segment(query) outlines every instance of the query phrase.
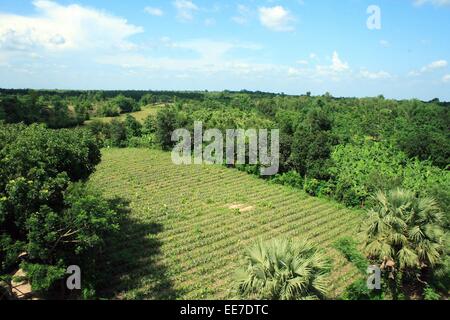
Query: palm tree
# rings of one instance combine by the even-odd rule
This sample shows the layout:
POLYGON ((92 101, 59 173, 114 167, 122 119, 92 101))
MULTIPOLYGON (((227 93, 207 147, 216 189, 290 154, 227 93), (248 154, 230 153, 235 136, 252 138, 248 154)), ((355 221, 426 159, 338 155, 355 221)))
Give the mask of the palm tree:
POLYGON ((244 254, 245 266, 237 272, 236 277, 237 286, 239 294, 243 297, 270 300, 322 299, 326 297, 328 285, 327 277, 331 267, 330 261, 308 241, 295 242, 285 239, 277 239, 267 242, 259 241, 244 254))
POLYGON ((363 228, 366 238, 365 249, 370 259, 382 262, 382 266, 392 270, 396 269, 400 271, 418 271, 428 268, 432 268, 440 262, 444 247, 443 243, 444 233, 442 228, 443 216, 435 201, 427 197, 419 198, 411 191, 397 189, 387 193, 379 191, 375 196, 375 206, 370 210, 363 224, 363 228))

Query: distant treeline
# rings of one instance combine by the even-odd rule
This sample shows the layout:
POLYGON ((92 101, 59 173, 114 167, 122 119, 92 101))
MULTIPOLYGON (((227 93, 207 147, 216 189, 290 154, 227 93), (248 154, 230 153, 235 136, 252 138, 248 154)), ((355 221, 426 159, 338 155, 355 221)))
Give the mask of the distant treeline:
MULTIPOLYGON (((144 96, 149 94, 155 97, 159 102, 170 102, 176 99, 203 100, 209 95, 209 91, 164 91, 142 90, 64 90, 42 90, 20 89, 0 89, 0 95, 26 95, 32 92, 38 92, 43 95, 50 96, 58 96, 62 98, 70 98, 83 96, 100 97, 104 99, 113 98, 119 95, 123 95, 134 99, 138 102, 144 96)), ((258 91, 249 91, 245 90, 237 91, 232 91, 224 90, 223 94, 232 94, 243 93, 250 94, 256 98, 271 97, 284 94, 271 93, 258 91)))
MULTIPOLYGON (((180 101, 203 101, 212 95, 206 91, 201 92, 187 91, 171 91, 117 90, 107 91, 93 90, 89 91, 73 90, 40 90, 18 89, 0 89, 0 120, 9 123, 23 123, 27 124, 38 123, 45 123, 51 128, 65 128, 72 127, 82 124, 92 116, 109 117, 114 117, 124 113, 139 111, 141 106, 152 104, 165 104, 180 101)), ((237 92, 225 91, 219 94, 214 94, 215 99, 223 103, 228 103, 237 92)), ((251 92, 243 90, 239 92, 248 94, 257 99, 275 97, 277 93, 251 92)))

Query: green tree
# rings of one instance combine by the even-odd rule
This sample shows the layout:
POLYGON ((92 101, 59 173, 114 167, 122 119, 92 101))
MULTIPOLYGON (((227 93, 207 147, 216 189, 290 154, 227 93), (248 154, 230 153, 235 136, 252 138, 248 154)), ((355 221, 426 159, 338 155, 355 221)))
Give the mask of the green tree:
POLYGON ((127 115, 125 121, 125 126, 127 137, 128 139, 132 137, 140 137, 142 134, 142 127, 141 123, 136 120, 133 116, 129 115, 127 115))
POLYGON ((236 284, 239 293, 242 297, 249 298, 276 300, 321 299, 326 297, 328 285, 328 276, 330 269, 330 261, 310 243, 305 241, 299 242, 295 242, 285 239, 277 239, 267 242, 259 242, 245 252, 244 256, 245 264, 236 274, 236 284))
POLYGON ((337 144, 337 140, 334 135, 330 131, 332 127, 331 122, 324 112, 319 109, 314 109, 307 114, 305 121, 297 128, 294 135, 291 154, 289 161, 292 167, 303 176, 326 180, 329 176, 328 168, 330 167, 331 163, 330 159, 333 146, 337 144))
POLYGON ((172 139, 171 141, 172 132, 177 129, 177 111, 173 108, 164 108, 158 112, 156 120, 156 140, 160 145, 163 149, 167 150, 171 148, 173 145, 172 139))
POLYGON ((421 282, 426 275, 425 273, 440 264, 444 248, 443 242, 444 234, 442 227, 443 216, 435 201, 429 197, 419 198, 411 191, 397 189, 387 193, 383 192, 378 192, 375 197, 375 206, 369 210, 363 225, 365 237, 365 250, 371 260, 380 263, 391 271, 390 275, 395 281, 391 287, 395 299, 398 282, 402 280, 398 275, 421 282))
POLYGON ((118 120, 114 119, 113 119, 109 125, 108 128, 107 136, 112 146, 117 147, 125 147, 126 145, 127 135, 127 131, 124 123, 118 120))
POLYGON ((19 253, 27 253, 21 266, 25 270, 35 290, 44 291, 50 289, 55 282, 63 277, 65 268, 71 264, 77 264, 82 267, 87 279, 91 276, 93 257, 102 244, 104 235, 117 228, 117 217, 100 195, 87 189, 83 182, 87 179, 100 161, 100 151, 94 138, 85 130, 50 130, 41 125, 1 125, 0 130, 0 157, 2 164, 0 168, 0 276, 6 275, 19 266, 19 253))
POLYGON ((146 94, 142 96, 139 102, 140 106, 142 106, 142 107, 150 105, 156 102, 156 97, 155 97, 151 94, 146 94))
POLYGON ((125 96, 121 94, 111 100, 112 103, 119 108, 121 113, 129 113, 142 110, 141 109, 139 105, 138 105, 134 99, 129 97, 125 97, 125 96))
POLYGON ((145 134, 152 134, 156 132, 157 126, 156 117, 152 115, 149 115, 144 121, 144 123, 142 129, 142 133, 145 134))

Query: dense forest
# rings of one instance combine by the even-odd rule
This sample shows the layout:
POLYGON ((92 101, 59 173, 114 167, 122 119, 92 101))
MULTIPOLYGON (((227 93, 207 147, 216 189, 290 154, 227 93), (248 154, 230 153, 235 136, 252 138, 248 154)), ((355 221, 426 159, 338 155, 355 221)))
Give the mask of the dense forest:
MULTIPOLYGON (((66 267, 77 257, 83 261, 85 270, 93 270, 97 255, 101 254, 104 237, 120 228, 121 211, 95 191, 84 188, 84 184, 101 160, 100 149, 133 147, 169 150, 175 145, 170 136, 175 129, 184 128, 193 131, 195 121, 202 121, 205 129, 216 128, 223 130, 235 128, 280 129, 280 172, 277 176, 261 178, 270 183, 279 184, 302 190, 312 196, 332 199, 350 208, 357 208, 366 212, 367 218, 361 229, 366 234, 365 251, 352 239, 342 239, 335 246, 363 271, 372 260, 387 264, 394 261, 399 275, 380 293, 369 293, 362 282, 355 282, 346 292, 344 299, 364 299, 397 298, 418 294, 425 298, 446 297, 450 288, 449 232, 450 222, 450 104, 441 101, 391 100, 381 96, 373 98, 336 98, 328 94, 321 96, 302 95, 296 96, 258 92, 78 91, 52 91, 0 90, 0 162, 0 271, 3 281, 10 283, 10 272, 20 264, 30 278, 34 290, 54 293, 66 267), (141 123, 132 114, 145 107, 158 109, 141 123), (103 117, 112 118, 110 122, 99 121, 103 117), (414 289, 408 288, 407 284, 414 283, 414 289)), ((314 262, 314 251, 305 244, 301 248, 289 243, 271 243, 268 250, 286 246, 288 252, 305 252, 314 262)), ((239 285, 242 295, 253 297, 258 291, 254 281, 242 280, 239 285)), ((259 176, 259 165, 238 165, 236 169, 259 176)), ((296 294, 265 292, 264 298, 297 298, 296 294)), ((101 280, 92 272, 86 271, 93 290, 101 280)))

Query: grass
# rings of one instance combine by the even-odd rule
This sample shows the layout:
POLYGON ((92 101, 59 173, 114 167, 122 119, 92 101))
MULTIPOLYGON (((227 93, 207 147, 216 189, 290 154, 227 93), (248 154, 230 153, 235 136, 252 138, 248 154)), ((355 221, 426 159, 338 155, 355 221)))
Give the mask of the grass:
MULTIPOLYGON (((149 105, 142 107, 142 110, 137 112, 127 113, 129 114, 136 118, 136 120, 142 123, 145 121, 145 120, 149 115, 156 116, 157 112, 162 109, 165 105, 149 105)), ((105 123, 110 122, 114 119, 121 120, 121 121, 125 120, 127 114, 121 114, 120 116, 116 117, 93 117, 89 120, 84 122, 86 123, 84 124, 88 124, 94 121, 100 121, 105 123)))
POLYGON ((231 286, 235 270, 239 264, 242 252, 258 238, 267 239, 284 236, 294 238, 307 237, 325 250, 334 261, 331 293, 336 296, 358 275, 358 271, 345 260, 332 246, 334 241, 343 236, 354 235, 361 220, 361 212, 350 210, 330 201, 310 197, 300 191, 270 183, 239 171, 218 166, 176 166, 172 164, 169 153, 154 150, 138 149, 103 149, 103 161, 89 182, 101 189, 108 198, 129 202, 130 217, 121 232, 112 239, 106 256, 111 278, 102 295, 124 299, 220 299, 233 297, 231 286))

